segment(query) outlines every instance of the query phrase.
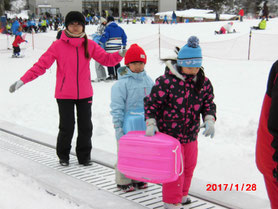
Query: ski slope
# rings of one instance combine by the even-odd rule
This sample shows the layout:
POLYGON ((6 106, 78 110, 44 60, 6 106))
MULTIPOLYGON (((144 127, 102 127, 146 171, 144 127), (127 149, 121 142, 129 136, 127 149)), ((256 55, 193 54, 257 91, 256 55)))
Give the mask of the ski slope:
MULTIPOLYGON (((262 101, 265 93, 268 74, 272 64, 276 60, 274 44, 278 33, 278 19, 272 19, 268 22, 266 31, 254 31, 252 35, 255 48, 251 49, 251 60, 248 60, 248 46, 250 27, 258 24, 259 20, 246 20, 242 22, 234 22, 234 27, 238 33, 225 35, 214 35, 214 31, 227 22, 193 23, 170 25, 154 25, 150 24, 122 25, 128 37, 128 45, 136 42, 146 50, 147 60, 146 70, 153 80, 164 73, 164 65, 159 59, 159 57, 173 56, 173 44, 182 46, 190 35, 195 35, 199 37, 204 56, 203 63, 206 76, 209 77, 214 87, 215 101, 217 109, 216 133, 214 139, 206 138, 200 132, 198 141, 199 145, 198 163, 195 171, 194 176, 205 181, 221 184, 256 184, 256 190, 247 193, 267 199, 263 178, 257 169, 255 163, 255 154, 256 134, 262 101), (255 45, 258 42, 266 42, 271 44, 255 45), (159 49, 159 32, 160 34, 160 43, 163 48, 159 49), (229 58, 229 50, 234 56, 229 58), (212 48, 215 47, 215 54, 212 48)), ((34 34, 34 50, 32 46, 32 34, 25 35, 28 42, 21 45, 22 52, 26 57, 15 59, 11 58, 12 50, 7 50, 7 46, 11 47, 12 38, 7 39, 6 35, 0 34, 0 99, 0 118, 9 122, 34 129, 55 136, 58 132, 58 110, 54 94, 56 70, 55 63, 45 74, 34 81, 25 85, 17 92, 10 94, 8 90, 10 85, 22 76, 36 61, 55 39, 56 32, 49 31, 45 33, 34 34)), ((92 120, 94 125, 93 139, 93 146, 112 153, 116 153, 116 141, 110 113, 110 89, 114 82, 102 82, 100 83, 93 83, 94 95, 92 110, 93 114, 92 120)), ((26 187, 31 191, 16 201, 22 201, 28 198, 35 204, 27 209, 38 208, 41 203, 34 196, 38 189, 30 180, 20 176, 17 182, 13 177, 13 172, 0 163, 0 172, 5 181, 1 181, 0 185, 8 191, 13 189, 10 184, 26 187)), ((96 31, 96 26, 86 26, 86 31, 89 36, 96 31)), ((93 60, 91 66, 92 80, 96 77, 93 60)), ((14 196, 12 195, 4 197, 13 202, 14 196)), ((64 202, 66 208, 75 209, 76 205, 69 206, 64 202)), ((42 198, 46 195, 39 193, 42 198)), ((199 189, 205 191, 207 187, 199 189)), ((64 208, 56 206, 50 208, 64 208)))

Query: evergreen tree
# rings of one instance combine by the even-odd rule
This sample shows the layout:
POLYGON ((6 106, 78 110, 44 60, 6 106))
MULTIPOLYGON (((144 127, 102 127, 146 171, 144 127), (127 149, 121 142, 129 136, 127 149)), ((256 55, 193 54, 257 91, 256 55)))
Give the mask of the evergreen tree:
POLYGON ((194 8, 198 8, 198 1, 192 0, 185 0, 185 5, 187 9, 194 8))
POLYGON ((0 0, 0 16, 4 15, 5 11, 6 10, 10 10, 11 6, 11 0, 0 0))
POLYGON ((214 19, 219 20, 220 18, 220 13, 222 12, 223 8, 229 1, 227 0, 208 0, 207 2, 206 0, 207 6, 207 8, 213 10, 216 14, 216 18, 214 19))
POLYGON ((4 13, 4 0, 0 0, 0 15, 1 17, 4 13))
POLYGON ((4 10, 10 10, 11 8, 11 0, 4 0, 4 10))

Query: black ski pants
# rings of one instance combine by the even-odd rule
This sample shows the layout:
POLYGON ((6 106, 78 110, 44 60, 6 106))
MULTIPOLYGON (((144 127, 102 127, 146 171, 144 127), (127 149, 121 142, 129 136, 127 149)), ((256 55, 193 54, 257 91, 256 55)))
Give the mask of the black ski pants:
POLYGON ((17 47, 13 46, 13 54, 19 53, 21 51, 19 46, 17 47))
POLYGON ((59 110, 60 119, 59 126, 59 131, 57 140, 57 144, 56 151, 59 158, 65 160, 69 160, 69 158, 71 147, 72 138, 74 133, 75 121, 75 106, 77 113, 77 121, 78 133, 76 145, 76 152, 77 158, 79 163, 82 164, 90 160, 92 145, 91 141, 93 125, 92 126, 91 115, 92 97, 89 98, 76 100, 68 99, 57 99, 58 106, 59 110))
POLYGON ((110 77, 111 75, 116 77, 117 79, 117 69, 121 66, 119 62, 118 64, 112 67, 108 67, 108 73, 110 77))

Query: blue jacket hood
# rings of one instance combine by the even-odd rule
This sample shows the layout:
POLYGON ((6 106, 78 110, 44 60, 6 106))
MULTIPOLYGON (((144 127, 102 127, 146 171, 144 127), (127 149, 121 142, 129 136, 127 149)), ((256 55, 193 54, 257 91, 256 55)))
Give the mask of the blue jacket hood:
POLYGON ((112 86, 111 91, 111 102, 110 106, 111 108, 111 114, 113 119, 114 127, 123 127, 124 121, 125 116, 131 111, 136 110, 144 110, 144 98, 150 93, 154 83, 150 77, 149 77, 145 71, 138 73, 134 73, 126 66, 118 68, 118 81, 112 86))
POLYGON ((112 23, 108 23, 106 27, 109 26, 110 27, 114 27, 112 28, 120 27, 114 22, 110 22, 112 23))
POLYGON ((143 71, 139 73, 134 73, 126 66, 122 66, 124 67, 120 67, 118 70, 118 78, 119 80, 122 79, 130 77, 132 77, 137 80, 138 79, 142 80, 143 78, 146 74, 146 73, 147 72, 143 71))
MULTIPOLYGON (((109 45, 116 46, 117 46, 117 44, 115 45, 114 40, 114 38, 121 38, 121 44, 126 47, 127 37, 123 29, 114 22, 112 22, 107 24, 103 34, 99 42, 103 44, 107 44, 106 42, 110 43, 109 45)), ((119 47, 118 51, 120 49, 119 47)))

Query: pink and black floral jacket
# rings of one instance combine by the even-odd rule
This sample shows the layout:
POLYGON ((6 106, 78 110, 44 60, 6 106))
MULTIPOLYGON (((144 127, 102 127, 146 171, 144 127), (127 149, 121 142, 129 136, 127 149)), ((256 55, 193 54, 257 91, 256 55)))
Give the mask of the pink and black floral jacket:
POLYGON ((157 126, 160 132, 162 132, 177 138, 182 143, 188 143, 197 140, 197 136, 199 131, 200 121, 200 115, 201 113, 203 118, 207 115, 212 115, 216 120, 216 106, 213 101, 214 97, 213 91, 213 87, 209 79, 203 76, 204 83, 203 81, 200 91, 196 91, 195 85, 199 75, 195 76, 186 75, 175 65, 169 64, 172 66, 166 67, 165 74, 157 78, 156 82, 150 94, 144 99, 145 115, 145 119, 151 118, 155 118, 157 122, 157 126))

